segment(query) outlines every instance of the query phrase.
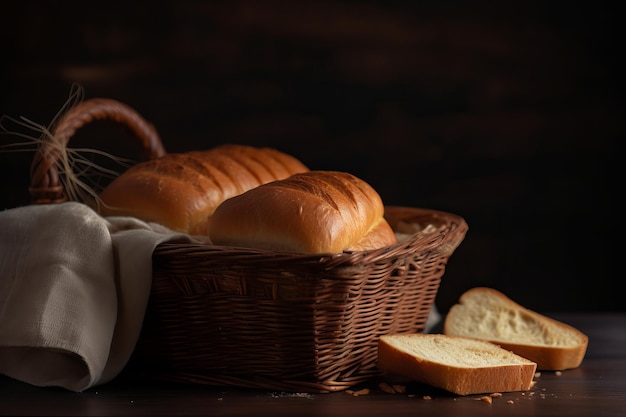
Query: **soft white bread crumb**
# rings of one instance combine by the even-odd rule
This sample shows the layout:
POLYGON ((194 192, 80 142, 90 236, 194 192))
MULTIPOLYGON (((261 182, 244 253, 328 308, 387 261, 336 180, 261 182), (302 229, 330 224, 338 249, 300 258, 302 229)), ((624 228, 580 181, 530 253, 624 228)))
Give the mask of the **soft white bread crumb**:
POLYGON ((460 297, 459 303, 452 306, 445 318, 443 332, 447 335, 461 336, 490 341, 516 353, 537 363, 538 369, 545 370, 561 370, 579 367, 584 357, 588 343, 588 337, 573 327, 525 308, 510 299, 500 292, 492 288, 478 287, 469 290, 460 297))
POLYGON ((383 372, 402 376, 446 390, 459 395, 499 392, 521 391, 530 389, 536 369, 535 363, 491 343, 474 339, 436 334, 414 333, 416 334, 393 334, 380 336, 378 347, 378 366, 383 372))

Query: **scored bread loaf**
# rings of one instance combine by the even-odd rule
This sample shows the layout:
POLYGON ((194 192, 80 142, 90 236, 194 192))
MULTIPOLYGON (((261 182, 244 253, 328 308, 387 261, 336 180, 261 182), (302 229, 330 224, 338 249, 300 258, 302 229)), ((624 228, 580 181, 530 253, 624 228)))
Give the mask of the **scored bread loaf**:
POLYGON ((146 221, 162 224, 172 230, 197 235, 207 235, 207 224, 216 207, 225 200, 267 182, 285 178, 295 173, 308 171, 307 167, 295 157, 271 148, 261 148, 232 144, 226 144, 207 150, 182 153, 172 153, 134 165, 110 183, 100 194, 100 213, 105 216, 131 216, 146 221))
POLYGON ((346 250, 359 251, 380 248, 398 242, 394 232, 384 217, 384 207, 380 196, 369 184, 349 173, 334 171, 308 171, 262 185, 225 201, 215 210, 209 225, 209 235, 212 242, 219 245, 258 248, 270 250, 303 253, 337 253, 346 250))
POLYGON ((540 370, 564 370, 578 367, 582 363, 588 344, 588 337, 577 329, 569 325, 523 307, 495 289, 483 287, 476 287, 467 291, 459 297, 459 302, 451 307, 444 321, 443 333, 449 335, 463 336, 490 341, 516 353, 535 362, 540 370))
POLYGON ((407 333, 382 335, 379 339, 377 365, 380 370, 389 374, 401 376, 460 395, 500 392, 525 391, 532 387, 537 364, 529 360, 489 342, 462 337, 449 336, 441 334, 407 333))

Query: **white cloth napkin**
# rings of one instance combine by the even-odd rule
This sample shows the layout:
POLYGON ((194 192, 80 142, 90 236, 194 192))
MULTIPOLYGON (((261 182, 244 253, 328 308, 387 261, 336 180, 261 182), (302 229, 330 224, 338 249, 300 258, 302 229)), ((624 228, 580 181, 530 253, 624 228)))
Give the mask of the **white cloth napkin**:
POLYGON ((85 205, 73 202, 58 204, 25 206, 0 212, 0 373, 35 386, 57 386, 78 392, 109 381, 116 377, 128 362, 139 336, 150 291, 152 275, 152 251, 163 241, 194 241, 191 236, 175 233, 158 225, 124 217, 103 218, 85 205))

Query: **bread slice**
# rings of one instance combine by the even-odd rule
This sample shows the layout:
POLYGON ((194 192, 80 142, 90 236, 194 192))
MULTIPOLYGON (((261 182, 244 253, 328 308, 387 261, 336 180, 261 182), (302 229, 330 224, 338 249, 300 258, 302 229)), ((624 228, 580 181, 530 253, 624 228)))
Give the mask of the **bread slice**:
POLYGON ((443 333, 448 335, 469 337, 493 342, 524 357, 536 362, 539 370, 563 370, 579 367, 587 350, 588 337, 573 327, 523 307, 495 289, 483 287, 476 287, 462 294, 458 304, 453 305, 447 314, 444 322, 443 333))
POLYGON ((446 390, 459 395, 520 391, 529 390, 532 386, 536 367, 535 363, 489 342, 474 339, 436 334, 413 333, 411 334, 392 334, 380 336, 378 346, 378 368, 387 373, 402 376, 446 390))

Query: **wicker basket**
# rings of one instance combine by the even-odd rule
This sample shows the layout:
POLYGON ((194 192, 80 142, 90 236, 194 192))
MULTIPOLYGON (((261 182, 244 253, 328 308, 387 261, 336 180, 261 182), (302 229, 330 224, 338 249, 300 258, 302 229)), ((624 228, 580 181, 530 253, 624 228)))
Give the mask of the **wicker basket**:
MULTIPOLYGON (((386 217, 395 230, 406 224, 431 229, 414 232, 398 244, 375 250, 327 255, 302 255, 202 244, 165 243, 158 246, 153 253, 153 281, 148 308, 140 338, 128 369, 164 380, 204 384, 319 393, 343 390, 380 374, 376 366, 378 337, 386 333, 423 331, 448 260, 463 239, 468 228, 463 218, 453 214, 433 210, 403 207, 386 207, 386 217)), ((80 103, 61 119, 54 130, 55 136, 64 146, 78 128, 94 119, 111 119, 127 125, 143 143, 147 158, 159 156, 165 152, 153 127, 125 105, 106 99, 92 99, 80 103)), ((30 188, 33 204, 66 201, 54 161, 58 155, 55 146, 41 147, 33 162, 30 188)))

